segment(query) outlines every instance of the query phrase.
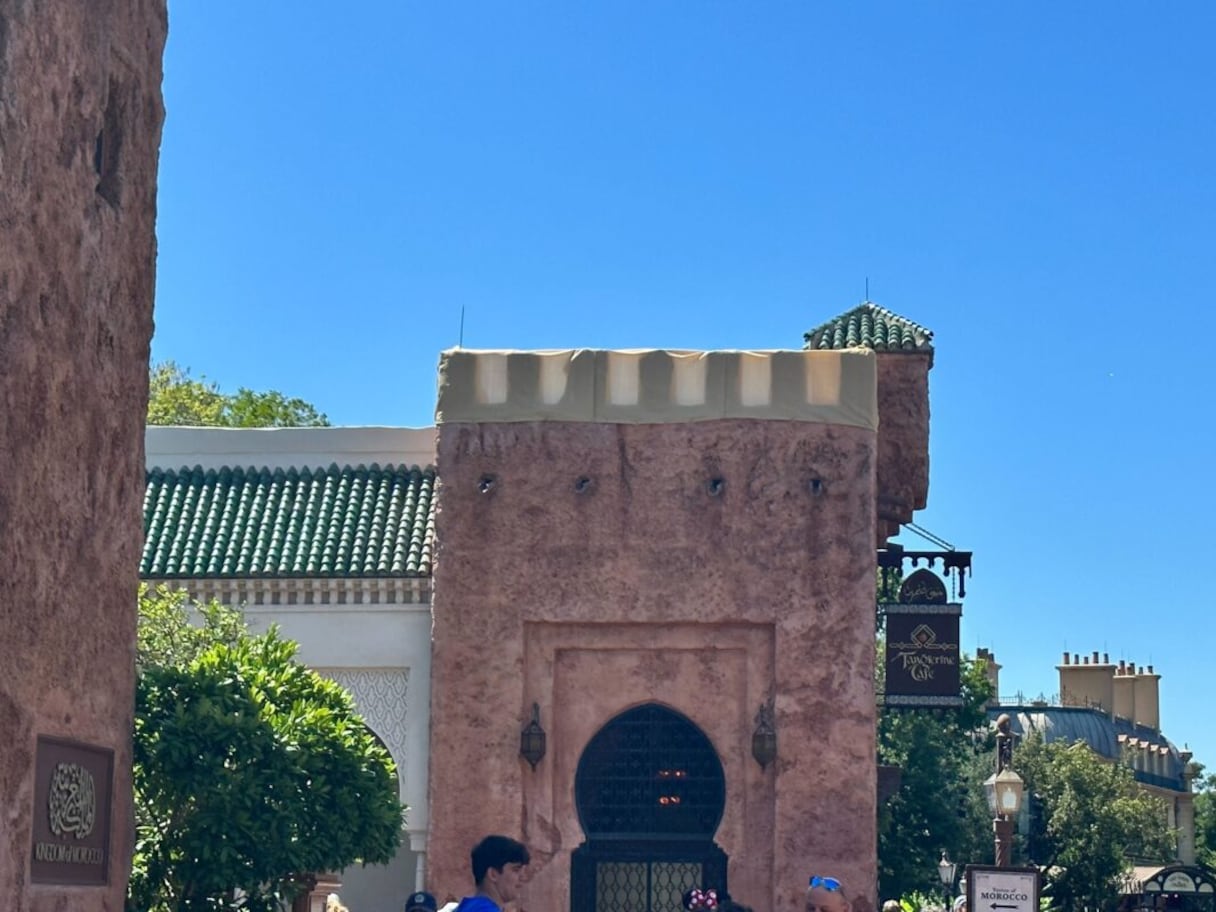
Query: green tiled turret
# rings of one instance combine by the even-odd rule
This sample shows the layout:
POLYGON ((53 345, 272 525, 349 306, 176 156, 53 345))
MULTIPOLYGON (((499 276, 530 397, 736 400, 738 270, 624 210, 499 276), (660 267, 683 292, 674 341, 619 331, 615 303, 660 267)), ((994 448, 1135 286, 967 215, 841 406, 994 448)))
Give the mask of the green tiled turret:
POLYGON ((148 471, 144 508, 145 543, 139 572, 143 578, 329 577, 430 577, 434 532, 432 500, 435 470, 401 466, 334 466, 327 469, 184 468, 148 471))
POLYGON ((857 307, 805 333, 805 348, 812 350, 836 350, 861 347, 877 351, 933 352, 932 332, 924 327, 866 300, 857 307))

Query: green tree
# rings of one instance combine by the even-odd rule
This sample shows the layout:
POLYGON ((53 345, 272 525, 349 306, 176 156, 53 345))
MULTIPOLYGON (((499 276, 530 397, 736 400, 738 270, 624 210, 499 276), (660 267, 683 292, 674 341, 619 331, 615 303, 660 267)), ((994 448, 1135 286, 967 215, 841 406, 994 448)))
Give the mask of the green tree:
POLYGON ((1029 815, 1036 862, 1044 871, 1044 895, 1050 899, 1053 908, 1069 910, 1114 908, 1119 898, 1119 878, 1130 868, 1132 858, 1162 859, 1171 857, 1177 834, 1168 827, 1165 805, 1138 786, 1129 764, 1102 759, 1084 743, 1047 742, 1033 736, 1022 743, 1015 752, 1014 767, 1026 782, 1027 793, 1035 795, 1041 806, 1039 813, 1029 815))
POLYGON ((878 733, 879 762, 901 767, 900 791, 879 808, 878 831, 879 892, 883 898, 907 896, 916 893, 940 896, 943 890, 936 868, 943 850, 955 861, 977 860, 991 856, 991 823, 980 784, 991 771, 993 741, 976 733, 986 730, 985 706, 992 693, 983 663, 963 660, 961 670, 961 691, 965 704, 959 709, 935 710, 882 709, 879 716, 878 733))
POLYGON ((1196 852, 1197 860, 1210 868, 1216 868, 1216 775, 1210 774, 1199 779, 1194 801, 1196 837, 1196 852))
POLYGON ((194 912, 237 908, 234 891, 243 893, 240 908, 256 912, 274 909, 294 891, 297 874, 340 869, 355 862, 386 863, 400 845, 403 810, 398 798, 392 761, 355 712, 348 693, 295 661, 296 646, 273 631, 251 636, 238 613, 215 604, 199 606, 201 624, 191 625, 187 597, 164 590, 141 590, 134 748, 136 841, 127 907, 132 912, 194 912))
POLYGON ((216 383, 207 381, 204 377, 195 378, 185 369, 170 360, 153 365, 150 370, 149 402, 147 424, 153 425, 217 426, 228 427, 317 427, 330 426, 327 417, 308 402, 298 398, 290 398, 277 391, 258 392, 242 387, 234 394, 223 394, 216 383))

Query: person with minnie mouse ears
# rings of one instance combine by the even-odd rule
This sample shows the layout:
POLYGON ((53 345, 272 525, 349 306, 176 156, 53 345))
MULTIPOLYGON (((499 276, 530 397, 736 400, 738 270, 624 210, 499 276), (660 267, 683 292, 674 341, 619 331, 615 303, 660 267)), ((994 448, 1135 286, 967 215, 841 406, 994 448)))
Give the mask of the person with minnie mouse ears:
POLYGON ((711 888, 706 890, 692 889, 683 894, 682 907, 686 910, 695 910, 695 912, 753 912, 750 908, 734 901, 726 891, 718 891, 711 888))
POLYGON ((711 888, 705 890, 694 888, 685 892, 682 899, 683 908, 692 912, 719 912, 719 900, 717 891, 711 888))

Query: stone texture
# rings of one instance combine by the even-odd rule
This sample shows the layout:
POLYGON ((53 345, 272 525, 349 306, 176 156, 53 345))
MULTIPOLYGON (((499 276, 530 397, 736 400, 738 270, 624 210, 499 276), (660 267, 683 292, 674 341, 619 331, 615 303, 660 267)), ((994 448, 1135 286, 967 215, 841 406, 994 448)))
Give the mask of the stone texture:
POLYGON ((570 854, 584 839, 573 803, 574 770, 589 738, 615 715, 641 703, 658 701, 688 716, 708 735, 723 763, 729 797, 716 840, 728 854, 731 892, 757 909, 798 910, 809 872, 829 872, 858 887, 860 912, 872 907, 875 878, 874 607, 877 434, 866 429, 791 421, 728 419, 681 424, 627 425, 584 423, 448 424, 439 426, 432 688, 429 887, 439 896, 469 892, 468 849, 486 831, 522 836, 534 850, 533 870, 521 910, 569 909, 570 854), (763 772, 749 754, 758 704, 774 696, 779 758, 763 772), (535 700, 549 735, 549 753, 534 772, 519 756, 519 735, 535 700), (725 486, 712 497, 706 483, 717 477, 725 486), (579 478, 589 479, 588 494, 575 491, 579 478))
POLYGON ((932 366, 932 352, 879 352, 876 357, 879 428, 877 479, 878 547, 884 547, 887 539, 898 534, 901 524, 912 521, 915 511, 926 507, 929 485, 929 453, 928 449, 930 418, 928 373, 932 366))
POLYGON ((0 638, 5 644, 5 673, 0 679, 0 820, 0 894, 13 912, 122 909, 132 833, 130 778, 134 626, 143 478, 143 434, 154 277, 156 169, 162 119, 161 59, 168 21, 163 0, 93 0, 83 3, 0 0, 0 565, 0 638), (33 793, 33 753, 40 733, 114 749, 116 762, 109 887, 67 887, 29 884, 33 793))

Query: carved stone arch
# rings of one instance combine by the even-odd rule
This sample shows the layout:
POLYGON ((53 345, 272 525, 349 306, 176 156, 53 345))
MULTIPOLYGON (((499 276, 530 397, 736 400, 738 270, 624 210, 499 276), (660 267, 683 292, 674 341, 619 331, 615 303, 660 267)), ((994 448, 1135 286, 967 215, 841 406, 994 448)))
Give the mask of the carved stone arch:
POLYGON ((319 668, 316 672, 334 681, 351 693, 357 710, 370 730, 388 750, 396 766, 399 795, 404 783, 404 772, 407 766, 407 709, 408 669, 319 668))

